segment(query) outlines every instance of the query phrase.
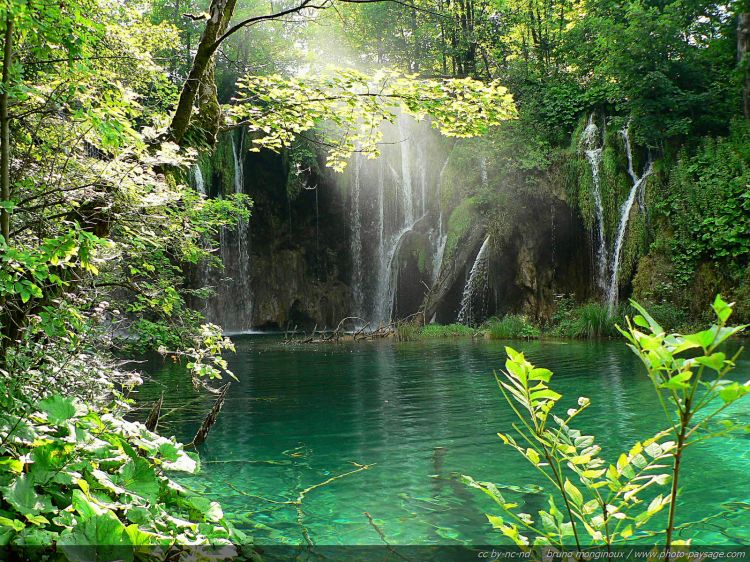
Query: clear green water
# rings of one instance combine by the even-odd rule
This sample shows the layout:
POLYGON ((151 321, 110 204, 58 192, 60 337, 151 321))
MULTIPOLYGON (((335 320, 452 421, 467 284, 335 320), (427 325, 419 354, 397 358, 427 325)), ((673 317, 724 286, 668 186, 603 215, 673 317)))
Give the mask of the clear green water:
MULTIPOLYGON (((469 474, 477 479, 517 485, 539 483, 532 468, 512 450, 503 446, 495 433, 509 431, 512 418, 491 373, 503 365, 503 343, 490 341, 444 340, 410 343, 392 342, 288 346, 271 337, 237 337, 237 354, 228 359, 240 382, 233 384, 218 422, 201 450, 203 472, 185 483, 220 500, 227 512, 261 544, 303 544, 304 540, 295 507, 277 503, 295 499, 301 490, 355 468, 351 463, 375 464, 368 470, 347 476, 310 492, 303 501, 303 523, 315 544, 380 544, 380 538, 364 513, 368 512, 391 544, 504 544, 504 538, 491 530, 483 513, 497 511, 489 499, 455 480, 457 474, 469 474)), ((564 410, 582 394, 594 402, 578 424, 581 429, 596 435, 610 461, 635 442, 663 428, 664 422, 651 386, 633 355, 620 341, 592 343, 512 342, 535 363, 554 370, 553 387, 564 395, 564 410)), ((678 517, 680 522, 699 520, 716 511, 725 514, 682 534, 702 545, 750 543, 750 438, 744 435, 696 446, 687 456, 683 483, 686 489, 678 517)), ((195 391, 180 367, 158 361, 150 363, 147 370, 156 376, 141 389, 140 398, 147 402, 165 390, 165 414, 159 430, 189 442, 213 400, 195 391)), ((524 494, 517 497, 531 514, 544 506, 541 494, 524 494)), ((727 412, 724 417, 750 423, 750 400, 727 412)), ((739 364, 738 379, 747 380, 750 364, 746 359, 739 364)))

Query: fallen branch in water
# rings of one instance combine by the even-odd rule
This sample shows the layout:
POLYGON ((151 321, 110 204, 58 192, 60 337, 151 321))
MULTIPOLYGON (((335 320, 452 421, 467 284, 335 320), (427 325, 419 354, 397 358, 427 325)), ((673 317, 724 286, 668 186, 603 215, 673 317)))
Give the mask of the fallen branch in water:
POLYGON ((160 417, 161 411, 162 406, 164 398, 163 392, 160 397, 153 406, 145 423, 146 428, 150 431, 156 431, 160 417))
POLYGON ((388 550, 398 557, 404 560, 410 560, 397 552, 387 540, 385 535, 379 526, 375 523, 373 518, 370 513, 365 511, 363 513, 367 518, 370 524, 377 533, 382 541, 386 546, 388 550))
POLYGON ((190 445, 196 446, 204 442, 208 434, 215 423, 223 405, 227 391, 231 384, 232 383, 226 383, 220 390, 218 397, 211 410, 204 420, 190 445))

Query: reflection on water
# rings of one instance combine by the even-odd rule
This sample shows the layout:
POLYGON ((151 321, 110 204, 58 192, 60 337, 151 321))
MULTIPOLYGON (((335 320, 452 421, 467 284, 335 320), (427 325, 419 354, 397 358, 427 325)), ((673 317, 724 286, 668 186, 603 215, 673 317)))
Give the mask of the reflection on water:
MULTIPOLYGON (((285 346, 273 337, 237 337, 237 354, 228 359, 240 382, 233 384, 220 418, 202 449, 203 473, 184 482, 220 500, 228 513, 260 543, 304 544, 300 521, 316 544, 380 544, 380 530, 391 544, 502 544, 508 542, 489 527, 484 512, 497 512, 490 499, 460 483, 459 474, 502 484, 530 485, 529 492, 513 496, 529 514, 546 507, 544 499, 531 485, 543 484, 524 459, 501 444, 495 433, 510 431, 513 420, 491 373, 503 366, 503 346, 495 341, 446 340, 410 343, 377 342, 331 345, 285 346), (304 493, 301 516, 293 503, 303 490, 363 465, 373 465, 304 493)), ((563 412, 582 394, 594 402, 581 418, 578 428, 596 435, 608 459, 665 426, 652 388, 632 353, 620 341, 591 343, 513 342, 532 362, 555 371, 552 386, 564 395, 560 408, 563 412)), ((738 544, 750 542, 750 458, 747 435, 696 446, 687 455, 683 483, 686 490, 678 517, 681 522, 698 520, 735 502, 731 513, 685 531, 682 538, 693 538, 700 544, 738 544)), ((166 390, 161 431, 189 441, 211 405, 211 397, 197 394, 179 366, 155 362, 148 367, 154 377, 141 389, 140 398, 147 402, 166 390)), ((725 412, 724 417, 750 423, 750 401, 725 412)), ((737 370, 747 377, 750 364, 744 360, 737 370)))

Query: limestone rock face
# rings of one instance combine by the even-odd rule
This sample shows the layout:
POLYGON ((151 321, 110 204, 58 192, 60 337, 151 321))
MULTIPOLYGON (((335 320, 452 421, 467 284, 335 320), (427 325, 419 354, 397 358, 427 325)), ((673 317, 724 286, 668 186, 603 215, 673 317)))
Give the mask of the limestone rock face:
POLYGON ((315 278, 314 272, 309 271, 303 249, 284 249, 256 259, 251 284, 253 288, 253 326, 259 328, 292 329, 296 327, 303 330, 335 328, 339 321, 348 315, 352 297, 348 286, 336 279, 320 281, 315 278))
MULTIPOLYGON (((301 176, 293 156, 268 153, 244 153, 238 165, 237 147, 225 139, 210 162, 203 165, 208 197, 221 197, 240 189, 254 200, 252 217, 243 228, 222 232, 220 255, 225 266, 223 271, 198 267, 189 273, 192 287, 213 286, 217 295, 207 300, 195 299, 192 305, 206 314, 207 319, 233 332, 251 329, 304 330, 335 328, 343 318, 359 315, 357 301, 352 240, 352 191, 345 180, 310 161, 301 176), (241 183, 235 174, 241 168, 241 183)), ((556 179, 545 179, 535 190, 521 188, 521 180, 493 179, 479 176, 486 194, 496 192, 507 200, 488 208, 486 200, 472 195, 467 183, 439 201, 428 200, 420 204, 427 210, 400 238, 393 254, 390 284, 393 293, 392 314, 394 318, 418 317, 419 321, 449 323, 457 320, 465 284, 484 240, 490 237, 487 259, 487 286, 483 301, 485 317, 521 312, 535 319, 547 319, 554 309, 556 295, 572 293, 580 300, 593 296, 591 237, 579 215, 565 201, 565 190, 556 179), (435 232, 435 213, 440 213, 441 231, 435 232)), ((383 231, 382 223, 362 219, 361 239, 371 251, 383 231)), ((456 184, 465 163, 457 158, 455 166, 449 162, 441 190, 456 184)), ((360 279, 360 289, 367 288, 366 301, 381 298, 375 279, 360 279)), ((360 261, 383 259, 377 252, 361 250, 360 261)), ((378 174, 363 174, 362 182, 379 182, 378 174)), ((378 218, 365 204, 359 209, 378 218)), ((364 318, 358 324, 363 325, 372 319, 364 318)))

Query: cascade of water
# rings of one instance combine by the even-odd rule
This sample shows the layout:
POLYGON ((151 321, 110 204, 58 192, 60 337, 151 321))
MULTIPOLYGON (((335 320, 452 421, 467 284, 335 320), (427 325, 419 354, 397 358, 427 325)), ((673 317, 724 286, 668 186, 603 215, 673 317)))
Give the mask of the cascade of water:
POLYGON ((484 241, 477 255, 464 288, 462 297, 460 310, 458 316, 458 322, 467 325, 474 325, 486 311, 486 296, 488 285, 488 254, 490 235, 484 241), (475 313, 479 310, 479 316, 475 313))
POLYGON ((428 189, 427 182, 427 160, 424 154, 424 149, 422 144, 417 144, 417 160, 418 168, 419 186, 421 210, 422 215, 427 212, 427 193, 428 189))
POLYGON ((204 195, 206 194, 205 184, 202 172, 199 165, 197 163, 192 166, 192 172, 193 182, 194 186, 198 192, 204 195))
POLYGON ((596 260, 597 258, 597 284, 601 290, 607 291, 607 261, 608 261, 604 222, 604 214, 601 190, 601 178, 600 174, 602 154, 602 148, 600 144, 600 136, 598 127, 594 122, 594 113, 589 116, 588 123, 583 133, 584 152, 591 168, 593 188, 592 192, 594 200, 598 233, 596 260))
POLYGON ((362 161, 360 156, 356 155, 353 164, 353 170, 351 178, 351 214, 352 218, 351 237, 350 243, 352 254, 352 286, 355 306, 354 315, 361 316, 363 312, 363 302, 364 298, 363 281, 363 273, 361 223, 360 198, 361 185, 360 180, 362 161))
POLYGON ((482 156, 479 158, 480 178, 482 188, 487 188, 489 184, 488 174, 487 167, 487 162, 486 157, 482 156))
MULTIPOLYGON (((447 241, 447 231, 444 231, 444 225, 442 207, 438 201, 438 220, 437 235, 435 238, 435 243, 432 280, 433 284, 437 282, 442 265, 443 258, 447 241)), ((437 178, 438 196, 438 200, 442 190, 442 183, 444 175, 451 157, 447 156, 437 178)))
POLYGON ((401 199, 403 203, 404 217, 404 224, 409 225, 414 223, 414 209, 413 192, 411 172, 411 161, 409 132, 407 128, 406 116, 399 116, 398 121, 398 127, 400 136, 401 164, 401 181, 400 185, 402 190, 401 199))
MULTIPOLYGON (((236 285, 243 306, 240 312, 239 322, 242 328, 250 328, 252 313, 252 297, 249 284, 250 266, 249 235, 249 224, 247 220, 241 219, 238 223, 236 232, 237 256, 237 274, 236 285)), ((244 168, 243 164, 244 148, 244 128, 236 141, 232 136, 232 143, 234 170, 234 189, 236 194, 244 193, 244 168)))
POLYGON ((431 269, 423 270, 424 263, 433 264, 433 269, 438 270, 446 239, 439 212, 440 206, 435 204, 437 171, 430 166, 431 155, 428 151, 432 134, 427 126, 422 129, 408 116, 399 116, 393 127, 385 126, 383 133, 388 141, 381 157, 376 162, 357 156, 352 159, 348 177, 350 238, 349 245, 352 256, 352 295, 355 302, 353 314, 366 320, 372 328, 389 324, 395 310, 414 309, 423 284, 431 281, 431 269), (412 263, 404 251, 411 241, 415 242, 414 252, 426 239, 428 247, 419 247, 421 263, 419 269, 420 279, 399 279, 401 267, 412 263), (402 286, 408 293, 407 299, 397 302, 396 293, 402 286))
POLYGON ((628 129, 627 127, 619 132, 623 138, 628 162, 628 173, 633 183, 630 191, 628 197, 621 207, 619 224, 612 256, 611 276, 607 292, 607 304, 610 311, 617 305, 619 276, 620 256, 632 208, 635 200, 645 181, 652 172, 652 162, 649 160, 643 173, 640 177, 635 172, 628 129))

